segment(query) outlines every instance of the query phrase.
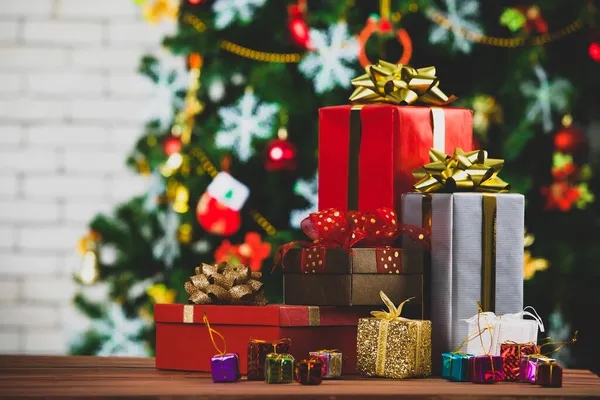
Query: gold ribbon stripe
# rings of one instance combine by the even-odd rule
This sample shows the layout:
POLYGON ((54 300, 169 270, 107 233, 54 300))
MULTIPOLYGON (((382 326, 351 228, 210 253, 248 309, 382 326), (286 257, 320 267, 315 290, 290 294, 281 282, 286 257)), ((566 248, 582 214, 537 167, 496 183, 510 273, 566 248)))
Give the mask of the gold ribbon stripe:
POLYGON ((385 319, 380 321, 379 325, 378 334, 377 344, 376 367, 376 375, 383 376, 385 372, 385 364, 387 348, 387 341, 388 337, 389 325, 390 321, 385 319))
POLYGON ((483 311, 495 311, 495 297, 496 275, 496 223, 497 205, 496 196, 492 194, 483 194, 482 244, 482 260, 481 283, 481 302, 483 311))
POLYGON ((308 318, 309 326, 320 326, 320 308, 317 306, 308 306, 308 318))
POLYGON ((184 305, 183 308, 183 322, 186 323, 194 323, 194 306, 192 305, 184 305))

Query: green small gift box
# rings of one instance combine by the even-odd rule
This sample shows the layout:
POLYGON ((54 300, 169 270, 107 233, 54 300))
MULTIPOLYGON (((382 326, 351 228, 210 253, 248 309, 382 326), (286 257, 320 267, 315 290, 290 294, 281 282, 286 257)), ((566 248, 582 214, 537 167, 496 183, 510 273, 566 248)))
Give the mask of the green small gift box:
POLYGON ((295 360, 293 356, 286 353, 282 354, 274 353, 269 353, 266 357, 264 372, 265 370, 265 381, 267 384, 290 383, 294 382, 294 364, 295 360))

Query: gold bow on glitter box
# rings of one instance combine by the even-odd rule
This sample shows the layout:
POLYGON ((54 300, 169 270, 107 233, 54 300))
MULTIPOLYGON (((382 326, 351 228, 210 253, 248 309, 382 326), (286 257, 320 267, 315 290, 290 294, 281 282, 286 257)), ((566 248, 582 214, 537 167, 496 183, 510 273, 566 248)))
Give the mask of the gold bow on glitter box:
POLYGON ((456 148, 452 156, 431 149, 429 153, 431 163, 424 165, 422 169, 415 171, 414 176, 422 179, 413 186, 416 190, 423 193, 440 192, 456 192, 460 191, 498 193, 506 192, 510 189, 510 185, 497 176, 504 164, 504 160, 488 158, 486 150, 477 150, 465 153, 462 149, 456 148))
POLYGON ((380 292, 381 299, 387 307, 389 311, 374 311, 370 313, 376 318, 361 318, 358 323, 357 352, 357 370, 364 375, 394 378, 424 377, 431 375, 431 322, 426 320, 412 320, 400 316, 402 311, 403 305, 411 299, 404 300, 397 308, 384 292, 380 292))
POLYGON ((350 81, 355 88, 349 100, 355 103, 373 103, 382 102, 400 105, 409 105, 419 102, 427 105, 436 106, 447 105, 455 100, 456 96, 447 96, 439 87, 439 80, 436 75, 436 70, 433 66, 416 69, 407 65, 390 63, 380 60, 377 64, 369 65, 365 68, 366 73, 350 81))
POLYGON ((184 287, 186 291, 190 296, 189 300, 197 304, 241 304, 264 305, 267 303, 263 290, 263 284, 260 280, 262 276, 261 272, 251 271, 247 266, 235 265, 231 265, 225 262, 214 265, 203 264, 195 269, 196 275, 192 276, 189 281, 185 283, 184 287))

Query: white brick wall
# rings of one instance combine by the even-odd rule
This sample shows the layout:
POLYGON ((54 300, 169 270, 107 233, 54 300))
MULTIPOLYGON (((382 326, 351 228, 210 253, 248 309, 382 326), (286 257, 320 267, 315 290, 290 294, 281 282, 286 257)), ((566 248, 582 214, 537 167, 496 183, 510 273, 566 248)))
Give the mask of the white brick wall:
MULTIPOLYGON (((36 353, 59 354, 67 351, 70 336, 87 322, 75 314, 70 301, 76 288, 70 277, 80 266, 80 256, 76 253, 77 239, 87 231, 87 223, 98 211, 109 212, 115 204, 143 191, 147 182, 125 169, 125 157, 142 131, 153 90, 152 85, 136 73, 140 57, 147 52, 159 53, 161 37, 175 27, 171 24, 152 26, 141 20, 139 8, 128 0, 1 0, 0 11, 0 353, 36 353)), ((104 298, 107 289, 103 287, 91 287, 98 298, 104 298)))

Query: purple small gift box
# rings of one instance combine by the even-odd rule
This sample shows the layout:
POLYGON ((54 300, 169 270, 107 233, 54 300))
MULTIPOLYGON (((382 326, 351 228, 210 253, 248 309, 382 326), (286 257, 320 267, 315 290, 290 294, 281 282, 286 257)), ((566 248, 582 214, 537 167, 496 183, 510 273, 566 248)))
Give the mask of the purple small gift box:
POLYGON ((484 355, 480 356, 474 357, 469 360, 471 364, 472 378, 472 383, 493 383, 499 381, 503 381, 505 376, 503 366, 503 358, 500 356, 484 355))
POLYGON ((211 369, 213 382, 234 382, 239 380, 241 376, 239 365, 239 357, 238 353, 228 353, 226 354, 216 355, 211 358, 211 369))
POLYGON ((340 377, 342 373, 342 353, 337 350, 319 350, 314 352, 310 352, 309 354, 311 358, 316 358, 322 361, 323 365, 323 378, 327 379, 340 377))
POLYGON ((535 383, 538 360, 539 356, 529 355, 523 355, 520 360, 519 377, 519 382, 526 383, 535 383))

